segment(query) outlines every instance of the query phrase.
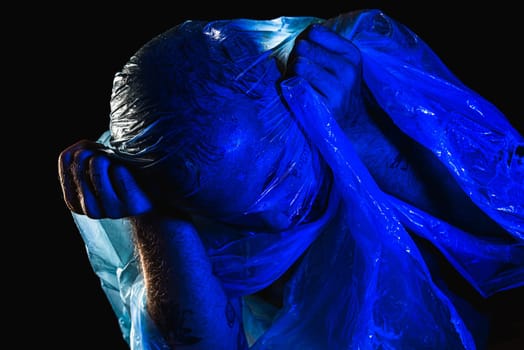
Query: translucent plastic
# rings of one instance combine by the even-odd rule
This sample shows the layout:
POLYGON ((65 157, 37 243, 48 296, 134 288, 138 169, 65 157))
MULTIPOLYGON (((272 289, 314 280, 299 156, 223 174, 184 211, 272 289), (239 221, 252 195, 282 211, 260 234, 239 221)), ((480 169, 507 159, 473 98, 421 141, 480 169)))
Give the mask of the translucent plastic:
MULTIPOLYGON (((245 295, 245 329, 252 349, 422 349, 476 349, 475 340, 459 314, 451 297, 434 283, 430 272, 408 231, 427 239, 438 248, 456 269, 484 296, 524 284, 524 162, 523 157, 524 139, 495 107, 458 81, 427 46, 412 32, 379 11, 352 12, 325 22, 355 44, 362 53, 364 81, 379 104, 402 131, 436 155, 475 204, 506 230, 511 239, 489 241, 475 236, 475 232, 465 232, 413 206, 383 192, 375 182, 329 111, 306 81, 297 78, 282 82, 282 93, 306 135, 331 168, 336 184, 324 215, 318 220, 278 234, 250 233, 219 246, 212 240, 204 239, 215 272, 231 295, 245 295), (248 295, 268 285, 281 275, 309 247, 307 253, 289 284, 284 300, 284 307, 261 329, 255 315, 249 315, 248 295)), ((133 350, 168 349, 147 316, 142 277, 135 259, 129 224, 126 220, 93 220, 81 215, 72 214, 86 244, 88 256, 118 319, 124 336, 133 350)), ((309 24, 324 21, 317 18, 282 18, 266 21, 241 20, 209 22, 205 30, 230 26, 258 44, 261 52, 267 52, 285 63, 297 35, 309 24)), ((162 156, 154 152, 146 153, 148 163, 162 156)), ((109 146, 109 134, 105 133, 99 141, 109 146)))

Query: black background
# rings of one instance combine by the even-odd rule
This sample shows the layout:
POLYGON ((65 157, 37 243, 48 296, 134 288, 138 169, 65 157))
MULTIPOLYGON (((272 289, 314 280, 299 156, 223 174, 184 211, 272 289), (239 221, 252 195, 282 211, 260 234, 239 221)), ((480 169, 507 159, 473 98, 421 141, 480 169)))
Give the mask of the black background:
MULTIPOLYGON (((57 174, 57 158, 61 150, 82 138, 95 139, 108 125, 109 99, 113 76, 136 50, 154 36, 187 19, 252 18, 269 19, 284 15, 330 17, 356 9, 380 8, 392 17, 407 25, 426 41, 460 79, 493 103, 524 133, 524 117, 520 109, 522 98, 522 67, 520 11, 515 7, 499 7, 494 1, 458 9, 438 1, 408 3, 400 1, 349 1, 337 2, 317 1, 309 4, 283 6, 284 2, 245 2, 229 5, 223 2, 212 5, 171 2, 168 6, 154 5, 133 7, 130 2, 119 7, 90 6, 86 3, 41 9, 31 8, 37 20, 28 34, 19 33, 20 59, 22 81, 16 87, 19 96, 17 117, 29 150, 12 162, 26 171, 13 173, 23 181, 23 190, 14 199, 23 215, 19 225, 28 229, 15 236, 31 251, 12 264, 15 296, 21 299, 15 306, 16 327, 21 329, 22 339, 57 349, 127 349, 111 309, 88 262, 82 241, 62 200, 57 174)), ((509 312, 508 318, 499 317, 494 349, 517 349, 524 347, 524 295, 522 288, 493 297, 493 307, 509 312)))

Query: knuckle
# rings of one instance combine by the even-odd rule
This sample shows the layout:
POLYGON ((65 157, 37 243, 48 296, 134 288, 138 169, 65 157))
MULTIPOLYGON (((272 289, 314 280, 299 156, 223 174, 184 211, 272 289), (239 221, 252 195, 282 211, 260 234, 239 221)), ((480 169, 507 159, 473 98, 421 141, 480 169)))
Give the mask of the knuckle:
POLYGON ((104 155, 94 155, 88 159, 88 166, 93 172, 98 173, 105 172, 108 167, 110 163, 110 160, 104 155))
POLYGON ((85 192, 80 201, 82 210, 83 211, 85 215, 89 216, 90 218, 99 219, 103 216, 101 211, 97 202, 97 198, 91 193, 89 193, 85 192))
POLYGON ((77 206, 70 201, 66 199, 65 198, 65 203, 67 208, 71 211, 77 214, 85 214, 80 210, 78 210, 78 206, 77 206))
POLYGON ((313 66, 310 60, 304 57, 301 56, 296 60, 295 65, 295 71, 297 74, 301 74, 303 75, 308 74, 312 70, 313 66))
POLYGON ((300 55, 304 55, 310 52, 311 46, 307 41, 303 40, 302 40, 298 42, 297 43, 295 48, 296 54, 300 55))

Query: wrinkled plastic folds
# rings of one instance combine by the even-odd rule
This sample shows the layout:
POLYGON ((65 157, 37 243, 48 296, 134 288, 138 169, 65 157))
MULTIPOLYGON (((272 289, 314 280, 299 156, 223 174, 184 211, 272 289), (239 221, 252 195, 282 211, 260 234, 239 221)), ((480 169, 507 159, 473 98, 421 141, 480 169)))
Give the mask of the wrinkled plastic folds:
MULTIPOLYGON (((282 92, 298 122, 333 171, 336 185, 330 206, 321 220, 292 231, 258 236, 250 235, 221 247, 208 247, 214 270, 230 293, 248 295, 280 276, 278 263, 287 266, 304 251, 309 248, 286 292, 284 304, 267 330, 256 337, 251 349, 411 349, 430 348, 475 349, 475 342, 448 295, 436 285, 409 231, 432 242, 473 287, 485 296, 524 284, 524 139, 494 106, 458 81, 419 37, 378 10, 347 14, 326 22, 354 43, 362 53, 364 81, 380 105, 403 132, 431 151, 439 158, 473 202, 508 232, 514 241, 489 242, 475 236, 475 232, 465 232, 381 191, 328 110, 305 80, 292 79, 282 83, 282 92), (245 256, 246 248, 253 248, 254 254, 245 256)), ((126 220, 94 220, 81 215, 72 215, 85 242, 89 259, 116 314, 124 337, 133 350, 167 349, 146 312, 143 282, 134 251, 129 225, 126 220)), ((265 50, 272 52, 285 62, 294 39, 308 24, 323 21, 317 18, 282 18, 266 21, 232 20, 231 24, 243 30, 265 50)), ((99 141, 107 143, 107 133, 99 141)))

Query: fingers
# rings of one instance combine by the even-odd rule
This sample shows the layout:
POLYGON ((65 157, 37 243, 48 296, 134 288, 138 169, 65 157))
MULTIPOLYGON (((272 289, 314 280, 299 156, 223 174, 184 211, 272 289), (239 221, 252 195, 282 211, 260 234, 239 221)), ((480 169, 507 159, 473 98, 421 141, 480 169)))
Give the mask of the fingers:
POLYGON ((77 175, 75 174, 78 167, 78 155, 85 150, 94 149, 99 146, 94 145, 94 142, 87 140, 81 140, 70 146, 61 152, 58 159, 58 166, 59 178, 65 203, 70 210, 76 213, 85 214, 81 199, 81 194, 82 190, 77 181, 79 180, 77 175))
POLYGON ((360 51, 353 43, 329 28, 321 25, 315 24, 310 27, 306 33, 306 38, 310 41, 325 48, 325 49, 342 56, 351 61, 355 65, 360 64, 361 58, 360 51))
MULTIPOLYGON (((112 184, 110 173, 111 171, 111 161, 106 155, 100 155, 95 157, 91 157, 89 161, 89 181, 94 192, 94 196, 98 199, 99 203, 108 203, 104 207, 106 216, 110 218, 116 218, 125 216, 125 210, 122 209, 124 205, 116 193, 112 184)), ((104 215, 101 211, 99 215, 104 215)))
POLYGON ((79 150, 75 152, 72 164, 74 170, 72 173, 73 181, 77 187, 77 195, 76 199, 81 208, 82 212, 88 216, 94 218, 100 218, 104 216, 98 199, 96 195, 99 191, 103 191, 106 189, 95 189, 94 184, 92 183, 90 174, 91 170, 89 166, 95 154, 94 150, 85 149, 83 150, 79 150))
POLYGON ((136 215, 144 214, 152 209, 152 204, 149 198, 138 185, 135 179, 126 167, 120 164, 113 164, 109 173, 112 187, 115 194, 120 200, 122 206, 121 209, 129 215, 135 216, 136 215))
POLYGON ((81 140, 63 151, 59 156, 58 164, 60 181, 65 203, 70 210, 76 213, 86 215, 92 218, 118 218, 143 214, 151 209, 152 205, 145 193, 141 190, 133 177, 127 168, 113 159, 104 152, 104 147, 98 143, 86 140, 81 140))
MULTIPOLYGON (((320 63, 313 61, 306 57, 302 56, 298 56, 294 63, 292 70, 293 74, 305 78, 317 92, 327 98, 340 90, 343 86, 338 76, 328 68, 324 67, 320 63)), ((350 79, 355 79, 352 74, 350 79)), ((302 47, 310 45, 301 45, 302 47)), ((325 55, 322 59, 326 59, 325 55)))
POLYGON ((361 57, 359 49, 351 42, 330 29, 319 25, 313 25, 298 37, 294 47, 290 55, 290 61, 292 62, 300 57, 306 58, 310 61, 315 63, 321 67, 334 74, 339 76, 348 71, 352 71, 359 68, 361 63, 361 57))
POLYGON ((360 95, 361 56, 358 48, 349 41, 327 27, 314 24, 298 37, 289 59, 287 75, 292 76, 298 76, 305 79, 323 98, 329 108, 337 118, 346 116, 353 112, 352 104, 355 104, 355 97, 360 95))

